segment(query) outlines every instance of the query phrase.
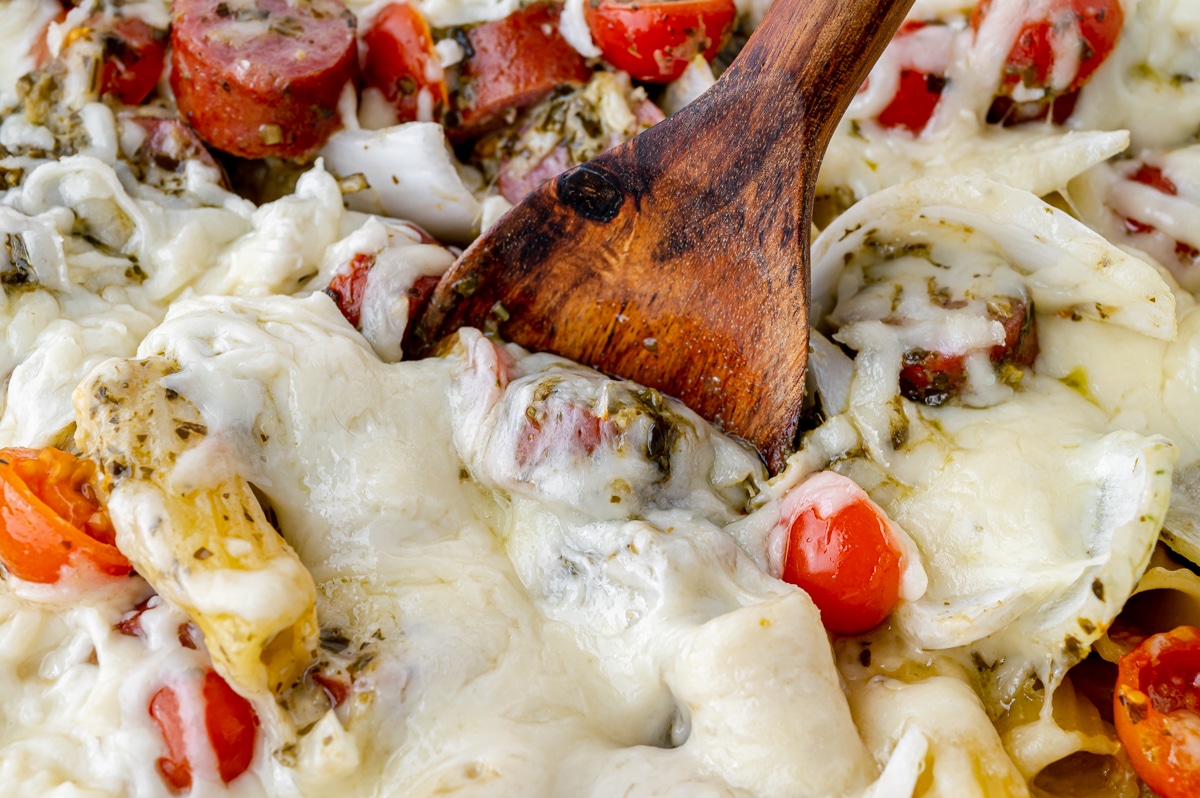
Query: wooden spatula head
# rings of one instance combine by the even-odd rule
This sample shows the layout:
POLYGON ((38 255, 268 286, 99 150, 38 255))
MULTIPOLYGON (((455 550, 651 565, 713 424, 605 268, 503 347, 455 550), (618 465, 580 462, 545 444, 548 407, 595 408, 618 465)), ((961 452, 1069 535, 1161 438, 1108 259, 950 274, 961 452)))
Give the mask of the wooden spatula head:
POLYGON ((775 471, 793 449, 803 397, 808 335, 808 245, 813 195, 821 155, 845 107, 913 0, 779 0, 728 73, 699 100, 654 128, 543 185, 505 215, 461 257, 440 282, 426 311, 413 323, 408 340, 412 354, 425 354, 444 336, 461 326, 477 326, 536 351, 549 351, 657 389, 680 400, 728 432, 751 442, 775 471))

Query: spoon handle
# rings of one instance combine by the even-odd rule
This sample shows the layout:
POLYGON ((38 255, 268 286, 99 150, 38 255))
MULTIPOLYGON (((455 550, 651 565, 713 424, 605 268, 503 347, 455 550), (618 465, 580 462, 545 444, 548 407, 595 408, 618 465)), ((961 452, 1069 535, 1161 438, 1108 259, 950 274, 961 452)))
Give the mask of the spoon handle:
POLYGON ((776 0, 724 78, 728 91, 774 90, 761 95, 763 107, 774 109, 793 108, 798 97, 806 116, 827 120, 829 129, 835 127, 858 88, 891 39, 891 35, 878 34, 897 30, 914 0, 776 0))
POLYGON ((722 121, 735 129, 740 121, 760 139, 776 139, 769 142, 771 167, 783 166, 774 160, 782 157, 777 145, 788 151, 801 183, 814 180, 827 144, 859 87, 912 6, 914 0, 775 0, 741 53, 715 86, 684 112, 711 129, 715 115, 710 107, 720 106, 722 121))

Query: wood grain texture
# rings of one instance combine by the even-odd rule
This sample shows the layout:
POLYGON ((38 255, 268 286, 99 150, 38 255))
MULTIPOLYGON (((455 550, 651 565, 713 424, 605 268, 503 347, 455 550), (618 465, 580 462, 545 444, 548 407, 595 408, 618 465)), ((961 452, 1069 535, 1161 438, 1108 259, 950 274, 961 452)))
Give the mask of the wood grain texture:
POLYGON ((552 352, 675 396, 721 428, 752 443, 775 472, 793 449, 803 396, 808 339, 808 252, 813 194, 821 158, 834 128, 863 79, 902 21, 913 0, 777 0, 743 51, 714 87, 688 107, 630 141, 542 185, 471 246, 443 278, 424 314, 412 324, 409 340, 411 354, 426 355, 441 338, 461 326, 488 328, 532 350, 552 352))

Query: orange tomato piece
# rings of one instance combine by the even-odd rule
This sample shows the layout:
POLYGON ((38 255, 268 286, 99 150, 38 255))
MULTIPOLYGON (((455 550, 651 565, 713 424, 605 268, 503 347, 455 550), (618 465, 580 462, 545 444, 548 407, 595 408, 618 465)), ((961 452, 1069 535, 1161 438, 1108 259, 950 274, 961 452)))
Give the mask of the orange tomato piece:
POLYGON ((1162 798, 1193 798, 1200 794, 1200 629, 1184 626, 1148 638, 1120 660, 1114 700, 1114 725, 1139 777, 1162 798))
POLYGON ((46 584, 58 582, 64 568, 72 567, 110 576, 125 576, 133 572, 132 566, 116 547, 113 526, 95 488, 96 468, 92 461, 81 460, 66 452, 48 447, 41 450, 10 448, 0 450, 0 560, 10 573, 26 581, 46 584))
POLYGON ((401 121, 415 121, 421 117, 421 93, 426 91, 431 117, 437 119, 450 100, 439 57, 434 49, 433 37, 427 22, 415 8, 405 1, 384 6, 361 38, 367 50, 362 73, 365 84, 379 89, 396 108, 401 121))

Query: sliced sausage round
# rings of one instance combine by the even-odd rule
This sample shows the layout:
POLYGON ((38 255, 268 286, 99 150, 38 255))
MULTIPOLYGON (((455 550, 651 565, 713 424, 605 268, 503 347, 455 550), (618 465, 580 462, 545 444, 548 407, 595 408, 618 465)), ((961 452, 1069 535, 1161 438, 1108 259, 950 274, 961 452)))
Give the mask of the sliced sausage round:
POLYGON ((337 0, 174 0, 172 8, 172 87, 181 116, 213 147, 244 158, 273 156, 300 158, 312 155, 338 126, 337 103, 345 84, 354 78, 357 69, 356 18, 337 0))

